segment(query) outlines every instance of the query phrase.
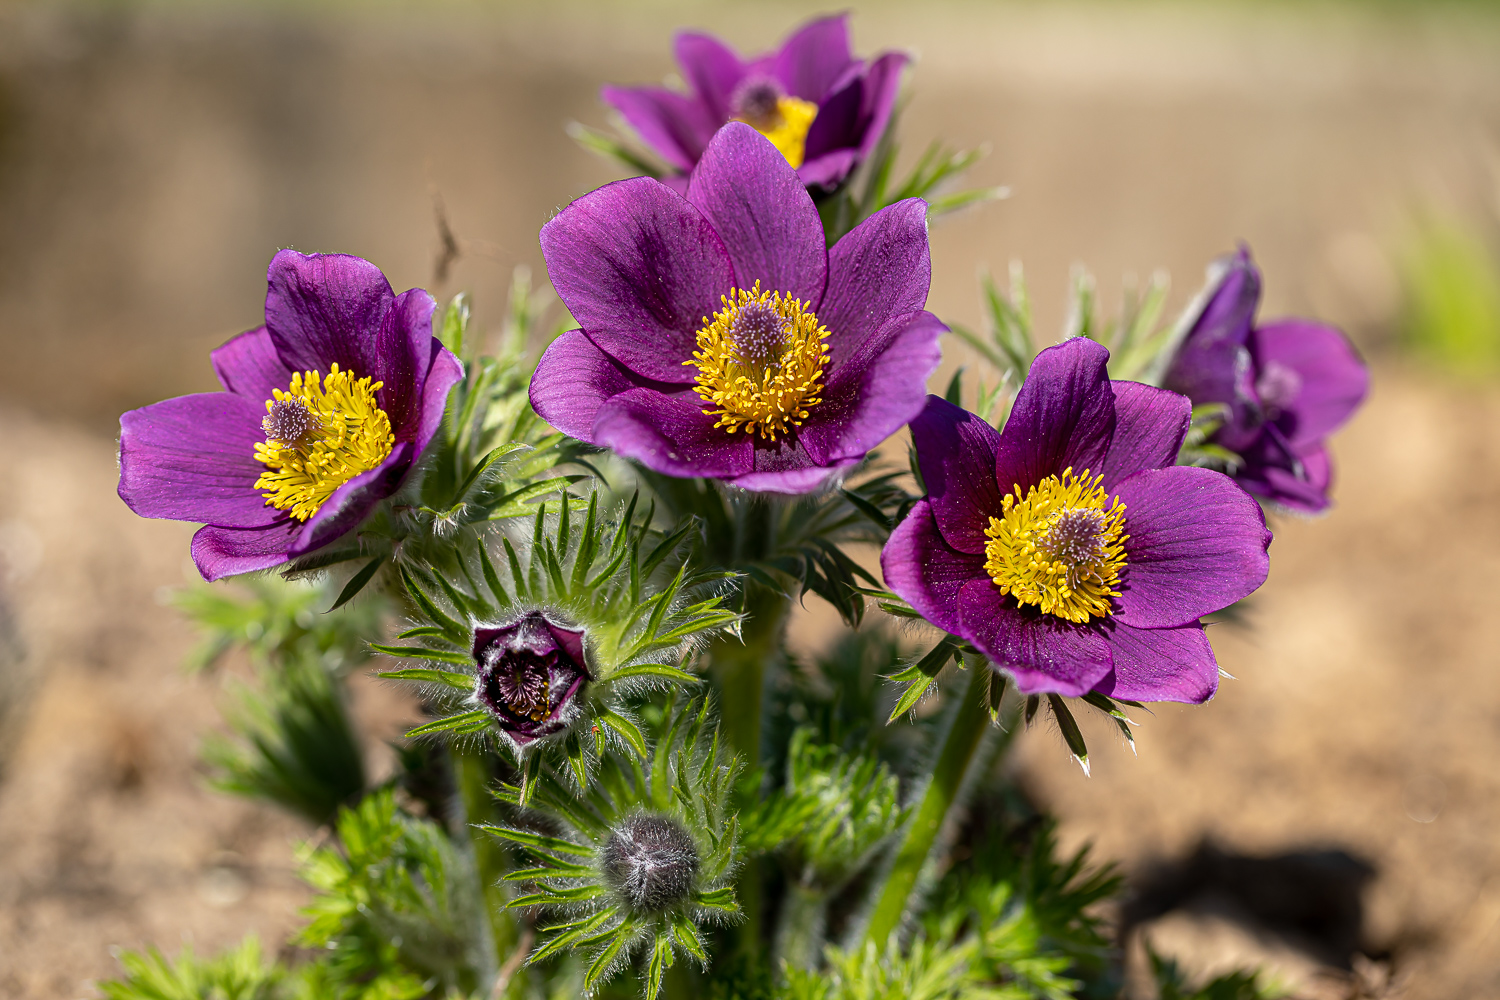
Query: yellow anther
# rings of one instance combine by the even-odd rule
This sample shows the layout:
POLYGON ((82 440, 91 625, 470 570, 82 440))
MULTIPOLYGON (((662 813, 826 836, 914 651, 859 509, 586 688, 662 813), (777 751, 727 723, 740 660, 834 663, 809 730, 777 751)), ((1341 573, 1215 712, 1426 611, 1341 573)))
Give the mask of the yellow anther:
POLYGON ((1069 467, 1059 476, 1048 476, 1022 496, 1019 485, 1003 498, 1001 517, 991 517, 987 531, 985 571, 1002 592, 1013 595, 1019 604, 1038 606, 1041 611, 1077 623, 1112 614, 1110 598, 1121 596, 1114 588, 1125 565, 1125 505, 1100 487, 1102 476, 1090 477, 1088 469, 1078 478, 1069 467))
POLYGON ((825 340, 829 334, 802 301, 776 292, 762 292, 758 280, 751 290, 734 289, 720 300, 723 306, 712 318, 704 317, 693 359, 683 362, 698 368, 696 393, 706 402, 704 413, 719 417, 715 425, 733 433, 741 429, 774 440, 802 423, 811 408, 821 402, 822 374, 828 358, 825 340))
POLYGON ((325 379, 318 372, 294 373, 288 390, 273 389, 273 399, 266 401, 268 434, 273 422, 270 417, 276 404, 285 400, 298 400, 307 411, 310 427, 297 441, 285 441, 272 438, 255 444, 255 457, 269 468, 254 485, 276 509, 290 509, 293 518, 306 522, 347 480, 379 466, 391 452, 395 440, 387 414, 378 407, 375 394, 384 385, 367 377, 358 379, 334 363, 325 379))
POLYGON ((805 160, 806 139, 819 108, 815 103, 791 96, 782 96, 776 99, 775 112, 757 120, 743 119, 768 139, 786 159, 792 168, 799 168, 805 160))

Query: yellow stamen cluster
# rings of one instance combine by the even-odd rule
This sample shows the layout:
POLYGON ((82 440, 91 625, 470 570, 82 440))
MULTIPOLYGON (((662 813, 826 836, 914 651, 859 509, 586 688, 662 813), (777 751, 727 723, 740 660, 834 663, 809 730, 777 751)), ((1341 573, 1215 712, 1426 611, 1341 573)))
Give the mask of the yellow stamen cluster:
POLYGON ((1013 595, 1020 605, 1037 605, 1041 611, 1079 624, 1095 616, 1106 617, 1113 613, 1109 598, 1121 596, 1113 589, 1126 562, 1124 547, 1125 505, 1099 486, 1102 476, 1091 477, 1088 469, 1078 478, 1069 467, 1059 476, 1048 476, 1029 490, 1023 500, 1018 484, 1002 501, 1002 517, 991 517, 987 531, 985 571, 1002 592, 1013 595))
POLYGON ((741 429, 774 440, 802 423, 812 407, 823 401, 818 394, 823 388, 822 373, 829 357, 825 341, 829 333, 801 300, 761 290, 758 280, 750 290, 734 289, 720 300, 723 306, 712 318, 704 317, 693 359, 683 363, 698 367, 696 393, 706 402, 705 413, 719 418, 715 425, 733 433, 741 429))
POLYGON ((791 96, 777 97, 774 113, 757 120, 743 119, 768 139, 786 159, 794 170, 804 163, 806 139, 812 124, 818 112, 818 107, 815 103, 791 96))
POLYGON ((355 476, 377 467, 389 454, 395 442, 388 416, 377 405, 375 392, 384 385, 367 377, 358 379, 334 363, 325 379, 317 372, 294 373, 288 390, 273 389, 273 399, 266 401, 268 440, 255 445, 255 457, 269 468, 254 485, 276 509, 290 509, 292 516, 306 522, 340 486, 355 476), (294 442, 269 437, 277 405, 306 408, 307 430, 294 442))

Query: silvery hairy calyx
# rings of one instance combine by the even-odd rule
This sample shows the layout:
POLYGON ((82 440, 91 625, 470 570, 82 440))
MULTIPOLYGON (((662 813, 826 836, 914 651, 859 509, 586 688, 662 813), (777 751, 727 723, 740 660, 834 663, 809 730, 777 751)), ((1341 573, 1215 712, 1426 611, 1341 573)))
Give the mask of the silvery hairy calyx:
MULTIPOLYGON (((1342 333, 1310 320, 1256 320, 1262 278, 1244 247, 1210 266, 1208 287, 1174 324, 1159 325, 1164 287, 1102 323, 1083 283, 1060 342, 1033 335, 1019 268, 1008 292, 984 278, 987 331, 947 323, 930 309, 929 225, 946 212, 1003 196, 1002 188, 951 189, 975 155, 931 149, 905 175, 894 167, 908 53, 856 57, 843 15, 811 21, 757 57, 698 31, 676 38, 684 85, 604 87, 617 131, 574 128, 575 137, 632 174, 574 199, 537 236, 552 293, 518 268, 499 329, 481 331, 463 294, 441 307, 421 288, 396 295, 376 265, 352 256, 281 251, 271 258, 263 322, 210 354, 222 391, 161 401, 121 417, 119 495, 137 514, 199 523, 189 553, 206 581, 176 598, 207 633, 199 670, 242 646, 255 678, 230 690, 228 731, 204 751, 216 787, 302 816, 310 838, 297 863, 313 898, 286 948, 246 943, 219 956, 125 952, 108 997, 390 998, 695 997, 753 1000, 1116 996, 1125 960, 1100 907, 1122 888, 1111 867, 1059 851, 1047 820, 1021 813, 1001 759, 1013 734, 1042 720, 1055 751, 1091 763, 1077 713, 1099 713, 1130 747, 1147 702, 1209 704, 1223 678, 1206 623, 1247 600, 1267 580, 1275 519, 1332 505, 1327 438, 1363 401, 1367 370, 1342 333), (413 717, 388 778, 372 777, 347 693, 354 673, 373 673, 408 694, 413 717), (838 614, 811 652, 787 650, 787 621, 818 598, 838 614)), ((1150 972, 1178 995, 1263 996, 1253 971, 1194 986, 1154 959, 1150 972)))

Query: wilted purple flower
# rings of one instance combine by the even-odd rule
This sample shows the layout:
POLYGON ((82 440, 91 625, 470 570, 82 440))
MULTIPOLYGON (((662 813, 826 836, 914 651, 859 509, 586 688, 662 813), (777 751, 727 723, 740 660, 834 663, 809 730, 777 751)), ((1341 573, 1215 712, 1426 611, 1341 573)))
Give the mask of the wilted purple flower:
POLYGON ((789 37, 778 51, 744 60, 719 40, 706 34, 680 33, 675 40, 675 53, 692 93, 686 94, 658 87, 605 87, 601 95, 670 166, 683 173, 671 181, 680 188, 720 127, 732 120, 746 122, 768 137, 808 187, 834 188, 875 149, 889 122, 907 56, 894 52, 884 53, 868 64, 852 56, 846 13, 811 21, 789 37))
POLYGON ((1172 465, 1190 420, 1190 402, 1176 393, 1106 377, 1107 349, 1078 337, 1038 354, 1002 433, 972 414, 933 396, 911 427, 927 495, 898 526, 881 554, 885 583, 934 625, 969 641, 1015 679, 1019 691, 1082 695, 1092 690, 1118 699, 1202 702, 1215 692, 1219 670, 1199 619, 1254 592, 1267 576, 1269 535, 1259 505, 1227 477, 1212 470, 1172 465))
POLYGON ((473 656, 478 666, 473 697, 492 715, 501 730, 519 747, 564 729, 573 713, 575 699, 589 679, 583 652, 583 631, 556 625, 539 612, 531 612, 508 626, 476 630, 473 656))
POLYGON ((609 184, 575 201, 541 230, 541 245, 553 286, 582 328, 562 335, 543 355, 531 384, 531 402, 544 419, 570 436, 617 451, 667 475, 714 477, 748 489, 798 493, 814 489, 838 470, 848 468, 922 409, 926 379, 939 363, 942 323, 924 310, 931 271, 923 201, 910 198, 876 213, 828 250, 816 208, 788 165, 765 139, 746 125, 731 122, 708 146, 684 197, 648 177, 609 184))
POLYGON ((190 552, 202 575, 209 580, 280 565, 324 546, 362 522, 377 502, 396 491, 439 427, 450 388, 462 377, 462 365, 432 334, 433 298, 419 288, 395 296, 382 273, 369 262, 347 255, 307 255, 283 249, 270 262, 264 326, 239 335, 210 354, 223 391, 178 397, 125 413, 121 418, 119 495, 138 515, 205 523, 194 536, 190 552))
POLYGON ((1295 510, 1314 513, 1328 508, 1331 466, 1323 440, 1352 416, 1368 393, 1368 371, 1347 338, 1337 329, 1307 320, 1285 319, 1258 326, 1254 322, 1261 291, 1261 276, 1243 246, 1235 255, 1219 263, 1212 288, 1171 362, 1163 382, 1166 387, 1186 395, 1196 404, 1223 403, 1229 407, 1226 421, 1212 441, 1241 456, 1242 464, 1232 475, 1253 494, 1295 510))

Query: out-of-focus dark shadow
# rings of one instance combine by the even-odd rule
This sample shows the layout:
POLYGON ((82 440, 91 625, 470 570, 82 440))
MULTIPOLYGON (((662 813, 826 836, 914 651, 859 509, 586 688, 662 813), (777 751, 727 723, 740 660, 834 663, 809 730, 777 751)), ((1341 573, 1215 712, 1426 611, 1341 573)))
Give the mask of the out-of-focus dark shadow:
POLYGON ((1121 913, 1122 941, 1137 927, 1175 910, 1205 910, 1273 935, 1325 965, 1347 970, 1363 944, 1364 892, 1378 874, 1371 862, 1338 848, 1303 849, 1268 856, 1233 853, 1205 839, 1194 852, 1181 859, 1156 863, 1133 881, 1132 892, 1121 913))

